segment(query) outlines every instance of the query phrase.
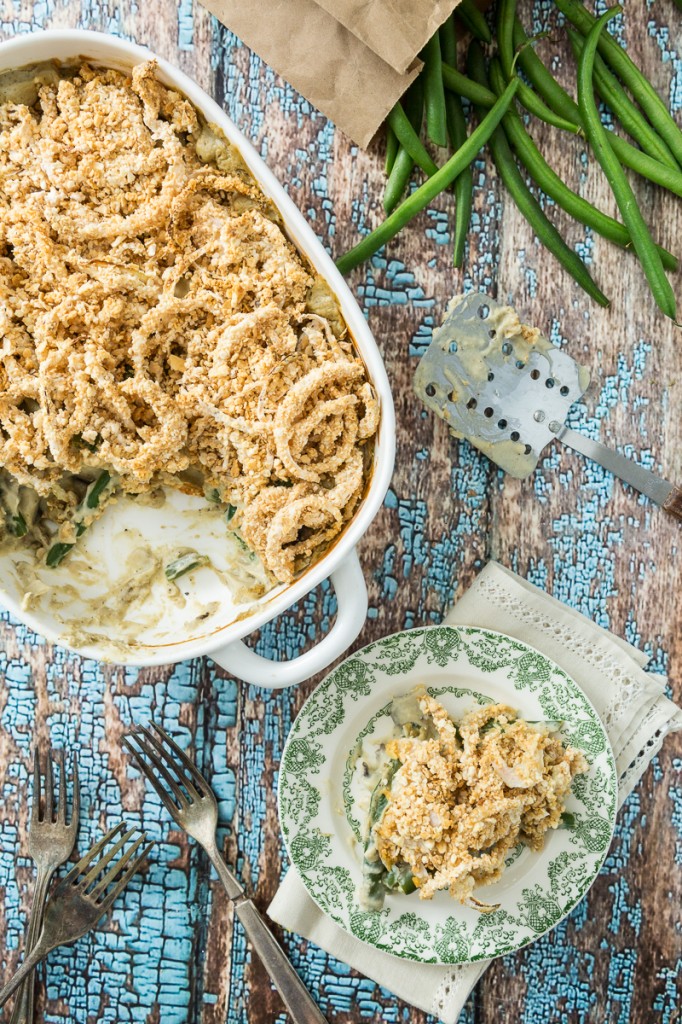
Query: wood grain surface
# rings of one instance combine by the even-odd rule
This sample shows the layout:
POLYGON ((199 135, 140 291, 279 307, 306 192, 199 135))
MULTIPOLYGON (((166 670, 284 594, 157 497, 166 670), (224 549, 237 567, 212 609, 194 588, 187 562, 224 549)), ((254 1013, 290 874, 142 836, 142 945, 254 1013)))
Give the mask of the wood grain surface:
MULTIPOLYGON (((538 242, 503 191, 489 162, 476 163, 475 215, 464 274, 453 270, 451 254, 452 195, 442 197, 351 281, 383 353, 396 400, 399 451, 391 491, 359 550, 370 591, 370 614, 356 647, 400 628, 437 621, 492 556, 648 652, 654 669, 669 675, 671 694, 682 700, 682 639, 678 606, 681 524, 569 450, 549 449, 531 480, 507 480, 467 445, 450 439, 443 424, 422 409, 410 390, 414 369, 451 295, 477 287, 514 302, 521 314, 592 367, 594 385, 570 422, 682 483, 682 333, 654 309, 637 262, 548 206, 549 215, 583 256, 613 303, 608 311, 593 305, 538 242)), ((131 772, 119 744, 126 726, 153 716, 186 741, 220 797, 226 853, 265 910, 286 867, 276 810, 277 768, 291 721, 318 679, 288 692, 271 693, 237 683, 207 659, 161 669, 103 667, 48 645, 5 616, 0 626, 0 932, 6 940, 1 969, 6 977, 19 961, 34 877, 26 842, 33 740, 78 750, 84 782, 80 846, 121 818, 144 824, 159 843, 145 877, 135 882, 111 921, 73 947, 50 956, 38 1007, 45 1021, 267 1024, 285 1019, 282 1006, 233 921, 229 904, 197 847, 171 828, 156 799, 131 772)), ((671 737, 623 809, 611 853, 588 898, 553 932, 522 952, 495 962, 471 997, 462 1018, 467 1024, 563 1021, 604 1024, 674 1024, 682 1008, 682 737, 671 737)), ((382 143, 361 153, 202 8, 188 0, 0 0, 2 38, 50 27, 77 26, 117 33, 147 45, 182 68, 219 101, 259 149, 330 250, 338 256, 381 218, 382 143)), ((428 1019, 294 935, 282 940, 330 1021, 425 1024, 428 1019)), ((671 0, 628 3, 625 23, 617 23, 627 48, 678 113, 682 107, 682 13, 671 0)), ((302 650, 334 614, 334 594, 326 584, 258 636, 258 650, 281 658, 302 650)), ((602 209, 616 213, 609 191, 580 142, 533 123, 532 132, 559 174, 602 209)), ((679 252, 682 238, 682 203, 638 182, 637 196, 659 242, 679 252)), ((558 32, 539 45, 560 78, 571 88, 575 69, 558 32)), ((547 22, 549 3, 520 3, 525 26, 537 29, 547 22)), ((673 279, 682 301, 681 274, 673 279)))

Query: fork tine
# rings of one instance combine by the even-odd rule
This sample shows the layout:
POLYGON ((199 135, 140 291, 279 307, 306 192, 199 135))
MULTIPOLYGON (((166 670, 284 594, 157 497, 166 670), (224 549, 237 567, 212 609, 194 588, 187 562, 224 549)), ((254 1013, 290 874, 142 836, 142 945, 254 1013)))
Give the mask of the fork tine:
POLYGON ((193 784, 192 780, 182 769, 181 765, 173 758, 154 734, 149 729, 141 725, 137 727, 143 733, 158 755, 159 759, 172 769, 180 782, 187 789, 191 799, 200 799, 200 795, 193 784))
POLYGON ((115 835, 125 829, 125 825, 123 822, 108 831, 105 836, 94 845, 73 867, 64 878, 62 884, 75 883, 79 875, 90 866, 100 852, 115 835))
MULTIPOLYGON (((210 787, 195 765, 185 752, 171 737, 163 728, 154 722, 150 726, 157 732, 176 755, 190 774, 197 790, 202 791, 207 795, 211 792, 210 787)), ((197 796, 202 795, 200 791, 197 796)))
POLYGON ((54 781, 52 763, 52 748, 48 747, 46 763, 45 784, 45 819, 48 823, 53 821, 53 809, 54 781))
POLYGON ((108 911, 116 899, 123 891, 132 877, 142 865, 147 858, 150 851, 154 845, 154 841, 150 841, 142 852, 128 868, 112 890, 100 901, 99 905, 104 913, 108 911))
POLYGON ((138 769, 141 773, 153 787, 160 799, 162 804, 169 812, 176 821, 180 809, 175 803, 172 797, 159 780, 152 770, 151 766, 146 762, 138 749, 131 744, 129 737, 124 736, 122 742, 133 759, 138 769))
POLYGON ((58 806, 57 813, 57 821, 63 825, 66 821, 66 808, 67 798, 66 794, 67 790, 64 751, 62 750, 58 752, 59 778, 58 806))
POLYGON ((75 751, 72 758, 73 764, 73 777, 72 786, 73 790, 72 805, 72 811, 70 824, 78 828, 80 812, 80 786, 78 770, 78 756, 75 751))
POLYGON ((33 765, 33 793, 32 800, 31 825, 40 820, 41 788, 41 782, 39 758, 38 750, 34 748, 33 765))
MULTIPOLYGON (((91 890, 89 894, 93 899, 98 899, 101 894, 105 892, 108 887, 116 878, 146 838, 146 833, 143 832, 136 840, 109 869, 103 877, 91 890)), ((127 840, 135 830, 131 831, 121 841, 127 840)))
POLYGON ((80 883, 80 888, 86 891, 107 865, 111 863, 115 856, 123 849, 125 845, 136 831, 135 826, 120 837, 117 842, 100 857, 92 866, 80 883))
MULTIPOLYGON (((166 766, 154 751, 152 744, 155 738, 141 727, 132 734, 139 747, 154 767, 163 777, 179 804, 181 808, 186 808, 188 804, 187 798, 176 781, 170 773, 166 766)), ((151 770, 150 766, 143 760, 138 752, 134 750, 130 741, 127 746, 137 754, 138 760, 143 764, 146 777, 153 782, 158 782, 157 778, 151 770)), ((167 804, 170 799, 167 792, 160 785, 155 787, 163 802, 167 804)))

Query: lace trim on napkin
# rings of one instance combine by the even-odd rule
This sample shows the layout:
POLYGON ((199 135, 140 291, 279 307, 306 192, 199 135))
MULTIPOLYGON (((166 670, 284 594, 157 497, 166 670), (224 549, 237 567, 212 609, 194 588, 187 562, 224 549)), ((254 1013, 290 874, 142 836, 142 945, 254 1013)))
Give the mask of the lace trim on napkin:
MULTIPOLYGON (((474 608, 467 600, 470 594, 503 613, 490 626, 515 635, 513 621, 531 627, 523 632, 537 635, 538 643, 551 658, 549 647, 557 652, 555 661, 566 665, 559 649, 574 657, 586 691, 605 725, 613 746, 619 777, 619 804, 628 796, 661 746, 666 734, 682 729, 682 711, 664 695, 665 678, 645 671, 646 659, 642 654, 569 609, 563 607, 495 562, 490 562, 444 620, 457 625, 478 623, 474 608)), ((450 965, 435 975, 435 992, 422 995, 419 1004, 449 1024, 454 1024, 472 989, 491 962, 487 960, 471 964, 450 965)), ((298 932, 323 943, 323 948, 343 958, 343 946, 313 929, 299 924, 298 932)), ((288 928, 296 917, 292 909, 280 908, 273 918, 288 928)), ((369 975, 380 983, 384 981, 379 953, 376 968, 369 975)), ((405 970, 419 969, 419 965, 406 965, 405 970)), ((316 917, 321 914, 308 900, 316 917)), ((286 887, 283 883, 275 900, 286 887)))
POLYGON ((475 965, 469 964, 454 965, 438 987, 435 993, 431 1011, 433 1015, 442 1019, 456 1019, 474 987, 491 962, 489 959, 475 965))
POLYGON ((595 641, 590 641, 576 634, 575 624, 551 621, 551 611, 538 612, 527 604, 527 595, 517 596, 509 592, 504 585, 488 576, 481 576, 472 585, 472 589, 476 588, 491 602, 504 609, 516 619, 524 621, 581 658, 600 672, 609 675, 614 685, 614 690, 611 699, 603 709, 598 709, 604 725, 613 741, 614 733, 621 733, 623 728, 622 722, 627 717, 629 722, 628 711, 633 703, 642 697, 646 689, 645 681, 629 673, 595 641))
POLYGON ((632 755, 625 767, 621 766, 622 757, 618 759, 619 777, 619 807, 636 786, 652 759, 660 751, 664 738, 672 732, 682 731, 682 712, 663 695, 651 707, 638 728, 635 736, 627 749, 632 749, 632 755))
MULTIPOLYGON (((602 675, 608 676, 613 685, 610 698, 605 705, 597 709, 613 743, 619 775, 619 806, 636 785, 669 733, 682 729, 682 711, 663 695, 665 680, 636 669, 629 671, 595 639, 591 640, 579 635, 574 624, 552 621, 551 610, 537 610, 528 604, 528 594, 516 594, 505 587, 506 579, 497 580, 485 572, 470 586, 488 601, 577 655, 602 675)), ((435 992, 431 1012, 437 1017, 449 1019, 456 1018, 474 986, 491 962, 484 961, 479 964, 454 965, 445 976, 435 992)))

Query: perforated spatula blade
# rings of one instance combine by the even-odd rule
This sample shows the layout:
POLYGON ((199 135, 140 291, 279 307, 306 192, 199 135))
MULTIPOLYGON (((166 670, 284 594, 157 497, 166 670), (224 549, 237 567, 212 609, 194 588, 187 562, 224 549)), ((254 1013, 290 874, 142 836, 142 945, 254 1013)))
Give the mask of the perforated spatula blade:
POLYGON ((455 436, 466 438, 506 472, 521 479, 533 472, 545 447, 555 439, 588 456, 678 517, 682 519, 682 490, 624 456, 565 426, 564 420, 571 406, 583 395, 589 384, 589 371, 541 335, 539 331, 522 324, 513 308, 501 305, 483 293, 453 298, 442 325, 433 332, 433 339, 417 369, 413 386, 424 403, 447 422, 455 436))

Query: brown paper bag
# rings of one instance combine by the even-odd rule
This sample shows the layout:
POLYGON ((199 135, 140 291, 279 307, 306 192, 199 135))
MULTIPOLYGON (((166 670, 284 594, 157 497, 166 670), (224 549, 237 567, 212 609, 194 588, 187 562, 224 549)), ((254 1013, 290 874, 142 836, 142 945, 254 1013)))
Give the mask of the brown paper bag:
MULTIPOLYGON (((350 18, 351 8, 372 8, 376 15, 365 18, 374 38, 378 35, 380 25, 385 36, 382 46, 383 52, 391 52, 394 40, 403 55, 407 53, 405 42, 411 24, 415 33, 412 61, 408 60, 409 69, 401 73, 384 60, 369 46, 314 0, 270 0, 264 5, 261 0, 200 0, 211 12, 360 146, 366 147, 393 106, 417 75, 423 64, 415 57, 423 43, 438 26, 434 23, 442 12, 443 19, 458 0, 390 0, 389 9, 404 11, 401 21, 380 15, 381 0, 338 0, 338 7, 350 18), (417 11, 421 11, 422 30, 417 32, 417 11), (406 12, 412 8, 409 19, 406 12)), ((337 0, 322 0, 334 10, 337 0)))
POLYGON ((368 47, 399 73, 405 73, 413 64, 416 55, 458 4, 460 0, 432 0, 431 4, 412 0, 315 0, 319 5, 356 36, 368 47))

